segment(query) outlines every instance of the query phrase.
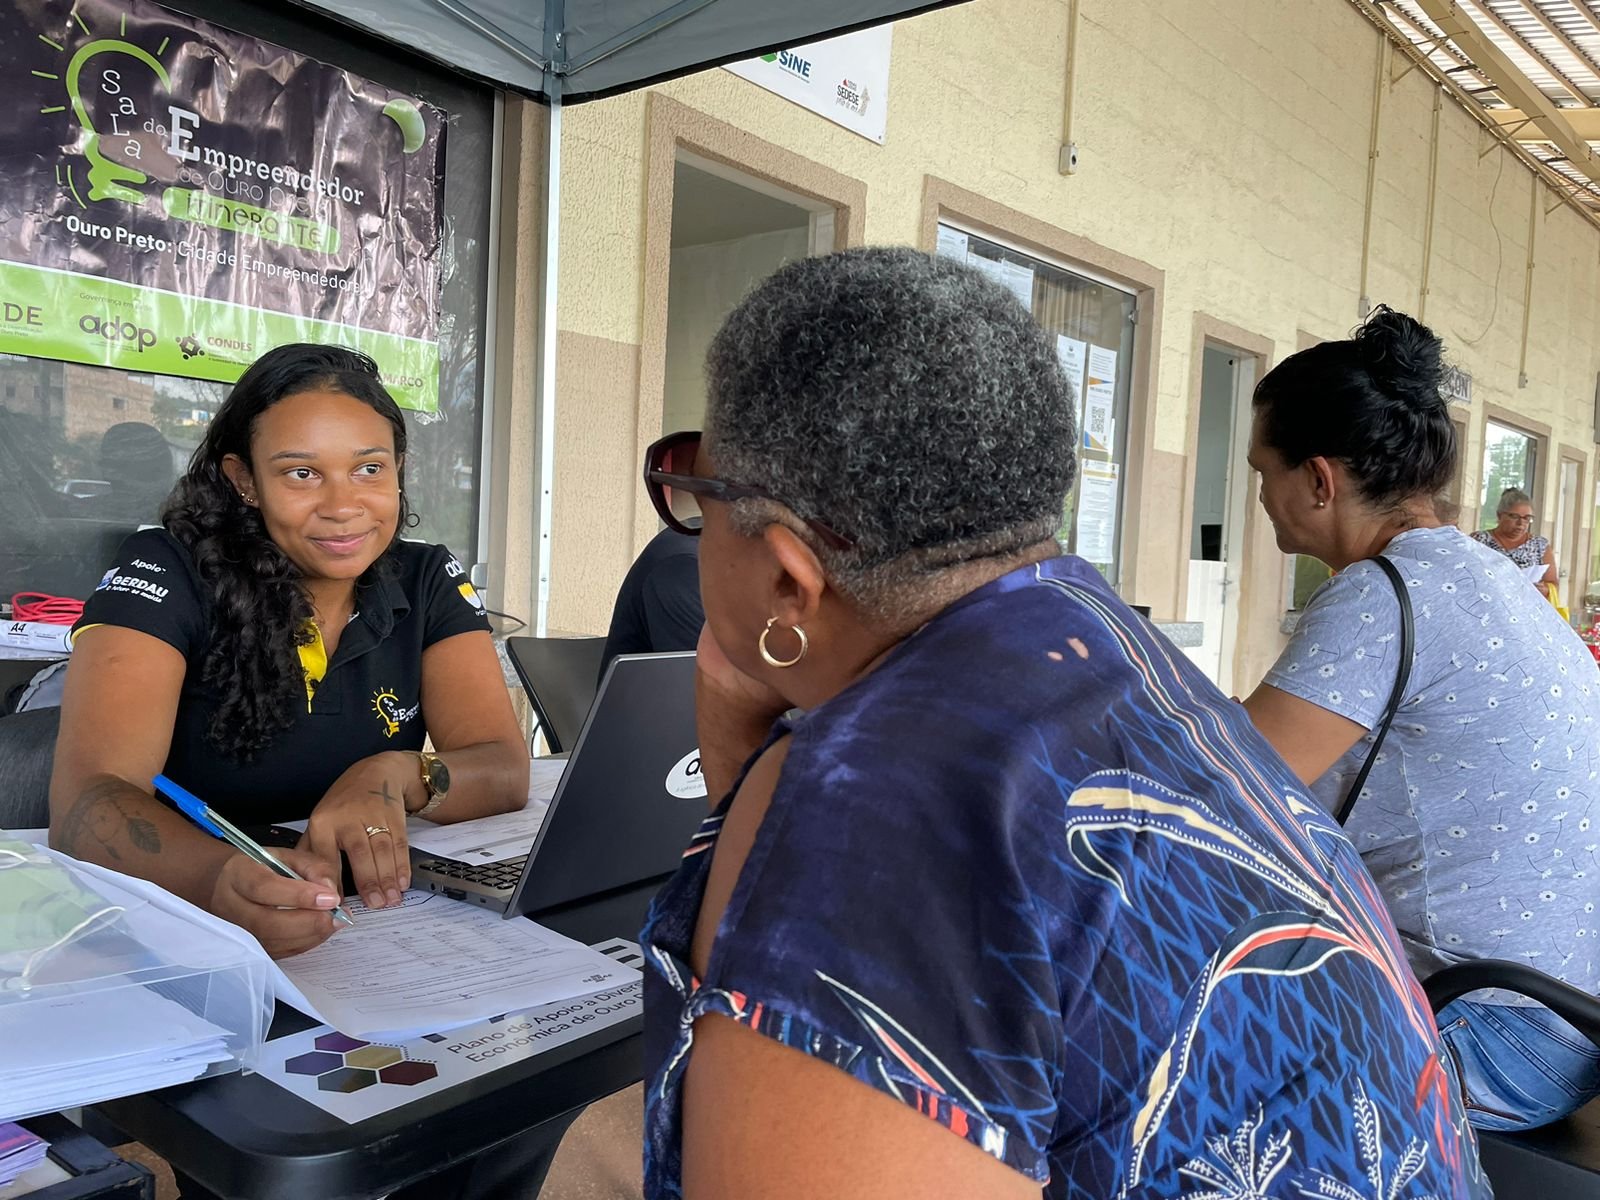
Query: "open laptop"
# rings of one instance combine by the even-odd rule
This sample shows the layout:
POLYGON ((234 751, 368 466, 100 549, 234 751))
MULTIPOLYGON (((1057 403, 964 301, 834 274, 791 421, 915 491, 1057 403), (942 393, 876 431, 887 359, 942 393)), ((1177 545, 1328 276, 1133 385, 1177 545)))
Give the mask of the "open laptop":
POLYGON ((707 810, 706 788, 700 769, 694 713, 694 653, 619 655, 608 668, 528 855, 499 863, 470 864, 413 852, 412 885, 498 910, 508 917, 542 910, 671 873, 707 810))

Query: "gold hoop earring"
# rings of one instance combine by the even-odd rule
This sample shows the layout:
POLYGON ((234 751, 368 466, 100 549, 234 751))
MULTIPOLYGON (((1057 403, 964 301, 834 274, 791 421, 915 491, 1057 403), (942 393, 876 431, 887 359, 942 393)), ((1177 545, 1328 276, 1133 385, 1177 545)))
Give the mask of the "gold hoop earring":
POLYGON ((800 662, 806 655, 809 649, 809 639, 803 628, 797 625, 790 627, 799 639, 799 650, 795 656, 786 661, 775 658, 768 649, 767 640, 779 618, 772 616, 768 621, 759 639, 758 648, 763 661, 773 667, 781 669, 792 667, 800 662))

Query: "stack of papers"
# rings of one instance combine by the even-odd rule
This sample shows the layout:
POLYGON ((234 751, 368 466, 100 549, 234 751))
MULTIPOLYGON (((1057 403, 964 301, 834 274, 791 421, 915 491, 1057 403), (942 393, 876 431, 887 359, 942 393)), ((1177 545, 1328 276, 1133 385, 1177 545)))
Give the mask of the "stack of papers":
POLYGON ((147 882, 71 859, 41 846, 11 841, 0 843, 11 865, 0 871, 0 1122, 188 1082, 219 1070, 237 1069, 259 1052, 272 1012, 270 965, 258 943, 246 932, 147 882))
POLYGON ((0 1118, 19 1118, 83 1105, 194 1080, 214 1064, 231 1059, 226 1031, 145 987, 116 987, 66 992, 59 989, 0 1007, 0 1047, 0 1118))
POLYGON ((36 1135, 16 1124, 0 1123, 0 1188, 9 1185, 19 1176, 44 1161, 49 1144, 36 1135))
POLYGON ((436 857, 477 864, 501 862, 526 856, 530 851, 547 814, 550 801, 546 799, 531 799, 526 807, 518 811, 442 826, 413 816, 407 819, 407 837, 411 848, 436 857))
POLYGON ((390 1041, 443 1032, 486 1019, 638 982, 639 970, 524 918, 506 919, 496 912, 413 888, 398 907, 371 911, 355 900, 349 905, 356 926, 341 930, 315 949, 277 962, 277 998, 352 1038, 390 1041))
MULTIPOLYGON (((533 846, 566 765, 566 759, 534 759, 531 764, 528 802, 521 810, 450 824, 439 824, 414 816, 407 816, 406 835, 411 848, 436 857, 477 864, 501 862, 526 856, 533 846)), ((280 827, 303 833, 309 822, 300 820, 281 823, 280 827)))

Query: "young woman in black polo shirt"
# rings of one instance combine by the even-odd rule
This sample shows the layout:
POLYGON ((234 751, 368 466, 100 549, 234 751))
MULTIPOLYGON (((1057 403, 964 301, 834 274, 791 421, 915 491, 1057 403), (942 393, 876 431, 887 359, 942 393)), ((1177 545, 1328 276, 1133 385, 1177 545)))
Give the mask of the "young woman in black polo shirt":
POLYGON ((277 957, 309 949, 331 935, 341 853, 370 907, 397 904, 410 881, 404 820, 409 812, 447 823, 517 809, 527 800, 528 759, 478 597, 447 549, 399 539, 412 520, 404 493, 405 423, 369 357, 332 346, 290 345, 263 355, 237 383, 167 503, 161 527, 128 537, 75 628, 51 792, 51 842, 71 855, 152 880, 250 931, 277 957), (163 771, 239 825, 310 818, 301 847, 283 856, 308 882, 283 879, 209 836, 152 795, 151 777, 163 771))

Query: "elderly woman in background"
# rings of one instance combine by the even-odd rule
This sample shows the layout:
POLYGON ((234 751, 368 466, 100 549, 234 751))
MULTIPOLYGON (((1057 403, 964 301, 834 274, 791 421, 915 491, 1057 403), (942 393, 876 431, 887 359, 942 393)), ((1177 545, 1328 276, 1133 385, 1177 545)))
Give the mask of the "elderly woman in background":
MULTIPOLYGON (((1337 572, 1310 600, 1289 646, 1245 705, 1254 722, 1328 808, 1337 810, 1363 765, 1397 683, 1402 626, 1399 593, 1373 559, 1380 554, 1400 573, 1414 618, 1414 650, 1394 723, 1349 814, 1348 829, 1390 908, 1420 978, 1461 960, 1495 958, 1522 962, 1593 994, 1600 986, 1600 868, 1596 845, 1599 694, 1590 657, 1574 632, 1504 558, 1439 520, 1434 501, 1456 469, 1455 433, 1439 388, 1442 344, 1429 330, 1408 316, 1380 307, 1352 339, 1324 343, 1286 359, 1257 385, 1250 463, 1262 475, 1261 500, 1284 552, 1315 555, 1337 572)), ((1600 1093, 1600 1049, 1544 1007, 1462 999, 1440 1013, 1440 1027, 1463 1077, 1474 1125, 1515 1130, 1556 1120, 1600 1093)))
POLYGON ((868 249, 792 263, 755 290, 730 317, 708 353, 708 431, 670 436, 652 448, 645 476, 663 519, 701 537, 702 634, 697 719, 714 808, 647 923, 647 1196, 654 1197, 955 1197, 1174 1196, 1183 1191, 1334 1195, 1365 1188, 1372 1153, 1415 1173, 1415 1190, 1453 1199, 1481 1195, 1474 1150, 1429 1017, 1357 855, 1243 717, 1082 561, 1061 555, 1054 536, 1074 474, 1073 401, 1047 336, 1010 294, 968 268, 906 250, 868 249))
POLYGON ((1497 524, 1494 528, 1471 533, 1472 539, 1508 557, 1528 581, 1544 590, 1546 585, 1555 584, 1559 577, 1549 538, 1532 534, 1534 516, 1531 498, 1527 492, 1515 487, 1503 491, 1497 506, 1497 524))

